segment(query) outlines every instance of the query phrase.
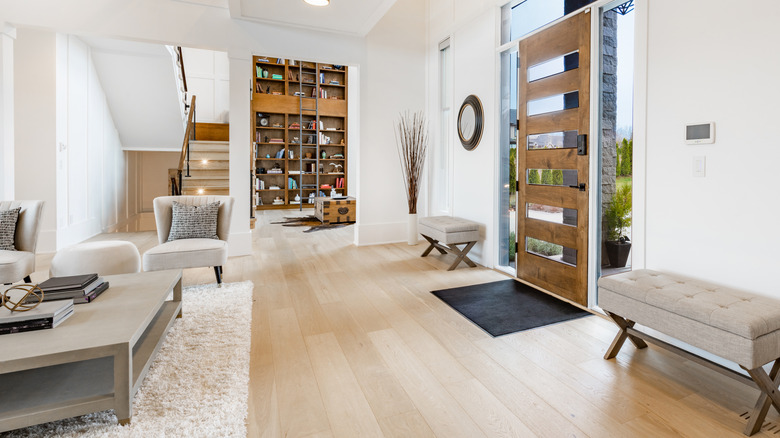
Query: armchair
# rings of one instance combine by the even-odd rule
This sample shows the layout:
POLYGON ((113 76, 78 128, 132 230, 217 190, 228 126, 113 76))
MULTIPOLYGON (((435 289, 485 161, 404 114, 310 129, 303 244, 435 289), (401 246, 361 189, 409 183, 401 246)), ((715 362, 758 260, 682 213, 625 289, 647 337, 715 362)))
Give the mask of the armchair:
POLYGON ((222 283, 222 267, 227 261, 228 249, 227 238, 228 240, 234 198, 227 196, 166 196, 155 198, 153 202, 159 245, 145 252, 143 256, 143 271, 149 271, 213 266, 218 285, 222 283), (216 234, 219 239, 207 238, 184 238, 172 241, 168 241, 172 226, 174 201, 189 206, 201 207, 220 200, 217 217, 216 234))
POLYGON ((35 254, 43 205, 43 201, 34 200, 30 201, 0 201, 0 210, 7 210, 21 207, 16 224, 14 236, 14 246, 16 250, 0 250, 0 283, 12 283, 23 279, 27 284, 31 282, 30 274, 35 271, 35 254))

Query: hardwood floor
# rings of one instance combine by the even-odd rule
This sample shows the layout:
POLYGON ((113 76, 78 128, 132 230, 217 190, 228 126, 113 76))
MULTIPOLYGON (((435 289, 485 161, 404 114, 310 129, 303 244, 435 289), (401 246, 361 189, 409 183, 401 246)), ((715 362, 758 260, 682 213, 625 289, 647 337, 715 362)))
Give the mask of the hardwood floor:
MULTIPOLYGON (((353 226, 304 234, 301 228, 269 224, 297 212, 268 211, 260 214, 253 237, 253 256, 231 258, 224 270, 225 282, 252 280, 254 291, 248 425, 249 437, 506 437, 511 436, 580 437, 675 436, 708 437, 742 436, 745 420, 739 416, 753 407, 758 391, 652 346, 640 352, 627 345, 614 361, 601 359, 617 330, 607 320, 594 316, 496 338, 492 338, 428 292, 434 290, 505 279, 505 275, 480 267, 446 271, 454 255, 419 257, 425 246, 400 244, 363 247, 352 246, 353 226)), ((153 232, 104 234, 95 238, 132 240, 142 252, 157 243, 153 232)), ((185 270, 184 285, 214 282, 212 268, 185 270)), ((780 431, 780 416, 771 410, 767 424, 757 436, 773 436, 780 431)), ((51 255, 41 255, 32 280, 44 280, 51 255)))

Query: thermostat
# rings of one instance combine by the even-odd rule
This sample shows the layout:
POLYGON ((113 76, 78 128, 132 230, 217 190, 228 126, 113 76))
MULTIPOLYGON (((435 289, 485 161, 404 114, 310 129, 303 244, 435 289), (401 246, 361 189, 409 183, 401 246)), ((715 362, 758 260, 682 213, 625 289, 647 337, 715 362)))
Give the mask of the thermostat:
POLYGON ((690 124, 686 125, 685 134, 686 144, 710 144, 715 142, 715 125, 713 121, 709 123, 695 124, 690 124))

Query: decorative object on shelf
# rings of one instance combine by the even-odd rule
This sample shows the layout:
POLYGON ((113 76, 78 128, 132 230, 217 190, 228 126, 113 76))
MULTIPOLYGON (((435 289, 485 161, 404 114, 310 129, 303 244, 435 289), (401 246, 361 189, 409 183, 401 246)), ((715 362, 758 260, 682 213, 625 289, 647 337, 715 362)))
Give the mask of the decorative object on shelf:
POLYGON ((340 142, 340 146, 341 144, 342 146, 345 145, 345 142, 343 138, 342 138, 340 142))
POLYGON ((267 144, 269 141, 269 137, 267 136, 265 136, 264 139, 267 144))
POLYGON ((259 120, 259 124, 264 127, 267 127, 269 123, 269 121, 267 117, 261 117, 259 120))
POLYGON ((296 194, 295 199, 294 197, 295 202, 300 202, 301 198, 300 198, 299 194, 296 194))
POLYGON ((22 312, 31 310, 38 306, 43 300, 44 294, 43 290, 39 288, 37 284, 20 284, 11 287, 4 291, 0 299, 2 306, 8 309, 12 312, 22 312), (11 297, 8 293, 13 290, 20 290, 26 293, 17 299, 11 297))
POLYGON ((470 151, 476 148, 481 139, 483 128, 483 108, 481 102, 477 96, 473 95, 469 95, 464 101, 459 111, 457 122, 458 133, 461 143, 466 150, 470 151))
POLYGON ((328 158, 327 157, 327 152, 323 150, 321 154, 322 159, 328 158))
POLYGON ((266 158, 268 159, 272 158, 270 156, 270 154, 266 154, 266 158))
POLYGON ((262 72, 263 78, 268 78, 268 70, 264 70, 263 68, 262 72))
POLYGON ((408 235, 408 245, 414 245, 418 244, 417 221, 417 204, 428 145, 428 134, 426 118, 422 111, 411 114, 407 111, 401 114, 399 120, 396 124, 396 141, 403 174, 404 186, 406 190, 409 216, 408 235))
POLYGON ((264 168, 258 168, 257 171, 258 174, 264 174, 266 173, 266 169, 264 168))
POLYGON ((342 173, 343 169, 343 165, 335 163, 330 163, 330 166, 334 166, 334 172, 331 173, 342 173))
POLYGON ((306 159, 311 159, 312 157, 312 153, 308 152, 304 154, 306 159))

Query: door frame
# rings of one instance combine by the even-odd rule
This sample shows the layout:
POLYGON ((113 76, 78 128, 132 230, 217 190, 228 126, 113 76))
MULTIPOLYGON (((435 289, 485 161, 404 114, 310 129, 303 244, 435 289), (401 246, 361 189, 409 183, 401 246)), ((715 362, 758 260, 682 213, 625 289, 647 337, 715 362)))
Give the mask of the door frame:
MULTIPOLYGON (((632 266, 639 270, 646 266, 645 252, 646 244, 646 212, 645 208, 646 188, 646 148, 647 126, 646 110, 647 106, 648 24, 649 7, 648 0, 634 0, 635 5, 634 72, 634 119, 633 126, 634 140, 633 145, 634 157, 632 237, 632 266)), ((593 97, 601 95, 601 25, 600 20, 602 9, 616 0, 598 0, 527 34, 504 44, 500 44, 500 39, 495 51, 495 100, 500 106, 501 86, 501 53, 518 46, 518 42, 546 29, 573 15, 580 13, 589 8, 591 9, 590 115, 591 119, 589 137, 600 143, 600 123, 594 123, 600 112, 601 99, 593 97), (593 59, 593 54, 599 54, 597 63, 593 59)), ((589 197, 588 266, 588 275, 587 300, 589 308, 596 309, 597 280, 596 276, 599 250, 599 229, 592 225, 600 223, 600 196, 591 193, 589 197)), ((499 222, 498 213, 501 183, 499 169, 501 165, 499 145, 495 150, 494 213, 494 238, 499 239, 499 222)), ((588 187, 600 186, 600 159, 594 159, 591 153, 588 187)), ((502 4, 496 7, 496 26, 499 38, 501 31, 501 10, 502 4)), ((500 267, 494 263, 494 269, 510 274, 517 280, 516 273, 510 268, 500 267)), ((493 260, 499 260, 500 245, 494 245, 495 250, 493 260)), ((494 121, 495 133, 501 129, 500 121, 497 116, 494 121)), ((509 3, 521 3, 518 0, 509 3)))

